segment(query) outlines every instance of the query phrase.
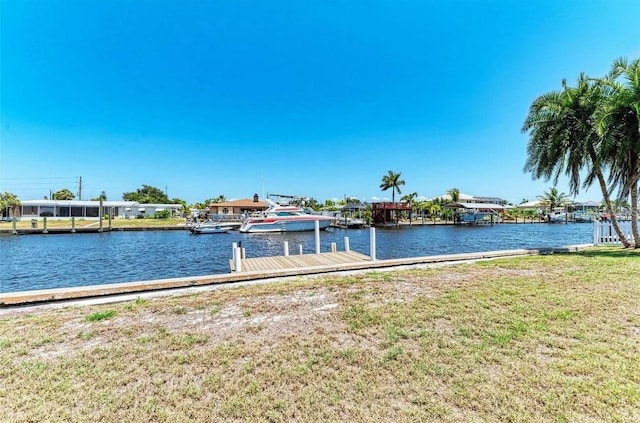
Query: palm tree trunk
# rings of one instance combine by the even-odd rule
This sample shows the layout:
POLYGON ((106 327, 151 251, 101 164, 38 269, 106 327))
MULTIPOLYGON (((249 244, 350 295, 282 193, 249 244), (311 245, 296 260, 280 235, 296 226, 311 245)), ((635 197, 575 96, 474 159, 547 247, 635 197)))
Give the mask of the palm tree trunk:
POLYGON ((638 182, 633 182, 631 188, 631 223, 632 231, 634 239, 634 248, 640 248, 640 235, 638 231, 638 182))
POLYGON ((601 190, 603 194, 603 198, 605 202, 607 210, 611 218, 611 222, 618 237, 622 243, 625 248, 630 248, 632 245, 630 241, 626 238, 619 225, 614 211, 611 202, 605 180, 602 174, 598 168, 597 175, 601 190))
POLYGON ((606 206, 608 212, 611 218, 611 222, 618 237, 625 248, 631 248, 631 242, 626 238, 619 225, 612 206, 606 182, 600 168, 598 160, 594 149, 591 147, 588 152, 594 168, 594 172, 596 173, 597 177, 606 206))
POLYGON ((409 223, 411 227, 412 225, 412 205, 410 201, 409 206, 410 204, 409 215, 409 223))

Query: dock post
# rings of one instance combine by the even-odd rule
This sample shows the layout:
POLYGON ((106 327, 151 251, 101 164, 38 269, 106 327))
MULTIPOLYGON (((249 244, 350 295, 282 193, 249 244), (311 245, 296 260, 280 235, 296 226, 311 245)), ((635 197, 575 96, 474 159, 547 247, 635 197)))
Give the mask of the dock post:
POLYGON ((101 233, 103 232, 103 216, 104 212, 103 207, 103 198, 104 197, 100 196, 99 205, 99 227, 98 232, 101 233))
POLYGON ((48 233, 47 224, 47 217, 44 217, 43 220, 43 232, 41 233, 46 234, 48 233))
POLYGON ((71 233, 75 233, 76 232, 75 227, 75 217, 72 217, 71 220, 71 233))
POLYGON ((370 257, 372 261, 376 261, 376 247, 375 228, 371 226, 370 231, 370 257))
POLYGON ((284 241, 284 256, 289 256, 289 246, 288 241, 284 241))
POLYGON ((237 256, 236 258, 237 246, 238 246, 236 242, 235 242, 233 243, 232 244, 232 255, 233 269, 234 271, 236 270, 237 256))
POLYGON ((17 235, 17 228, 16 230, 17 221, 16 217, 13 217, 12 222, 12 233, 13 235, 17 235))
POLYGON ((299 246, 299 254, 302 255, 303 255, 303 246, 301 243, 299 246))
POLYGON ((314 222, 315 226, 315 246, 316 254, 320 254, 320 236, 319 221, 317 220, 314 222))
POLYGON ((332 242, 331 245, 331 252, 334 252, 334 254, 337 250, 337 244, 334 242, 332 242))
POLYGON ((235 250, 236 250, 235 255, 236 259, 235 264, 235 270, 236 272, 240 272, 242 271, 241 258, 242 252, 241 254, 241 249, 240 247, 236 247, 235 250))
POLYGON ((350 251, 349 240, 349 238, 348 237, 344 237, 344 239, 345 251, 348 252, 350 251))

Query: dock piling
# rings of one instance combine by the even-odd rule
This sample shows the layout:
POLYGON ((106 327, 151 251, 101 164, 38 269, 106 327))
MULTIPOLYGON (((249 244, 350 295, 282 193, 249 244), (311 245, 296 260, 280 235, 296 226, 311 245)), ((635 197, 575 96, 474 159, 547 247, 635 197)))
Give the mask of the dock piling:
POLYGON ((370 231, 370 257, 372 261, 376 261, 376 247, 375 228, 371 226, 370 231))

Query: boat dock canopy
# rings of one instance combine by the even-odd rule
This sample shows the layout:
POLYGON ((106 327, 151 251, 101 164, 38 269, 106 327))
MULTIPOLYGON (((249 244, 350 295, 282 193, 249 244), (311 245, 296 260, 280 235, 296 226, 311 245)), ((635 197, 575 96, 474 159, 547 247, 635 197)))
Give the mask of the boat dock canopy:
POLYGON ((491 203, 466 203, 456 202, 454 203, 449 203, 444 205, 443 208, 454 209, 481 210, 496 211, 502 211, 506 208, 503 205, 491 203))

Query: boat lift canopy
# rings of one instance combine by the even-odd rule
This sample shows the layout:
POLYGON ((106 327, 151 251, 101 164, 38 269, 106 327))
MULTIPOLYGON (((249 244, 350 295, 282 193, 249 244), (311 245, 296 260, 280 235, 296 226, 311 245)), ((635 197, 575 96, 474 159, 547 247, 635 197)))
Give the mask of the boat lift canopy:
POLYGON ((456 202, 450 203, 444 205, 443 207, 449 209, 464 209, 470 211, 483 211, 500 212, 504 211, 505 207, 503 205, 491 203, 465 203, 456 202))

